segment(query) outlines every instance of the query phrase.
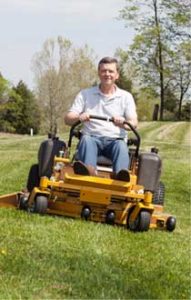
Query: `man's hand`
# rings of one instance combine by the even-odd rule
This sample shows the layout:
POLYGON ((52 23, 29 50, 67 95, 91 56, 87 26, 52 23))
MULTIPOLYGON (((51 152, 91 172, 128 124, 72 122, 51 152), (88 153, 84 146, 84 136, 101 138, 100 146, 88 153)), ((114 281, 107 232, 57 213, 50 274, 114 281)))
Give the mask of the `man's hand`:
POLYGON ((90 120, 90 116, 89 113, 85 112, 79 115, 79 120, 82 122, 89 121, 90 120))
POLYGON ((119 127, 122 128, 124 128, 124 124, 123 123, 125 122, 125 118, 120 116, 114 116, 113 119, 114 124, 119 127))
POLYGON ((114 116, 116 117, 113 117, 114 124, 119 127, 122 128, 126 129, 127 130, 131 130, 131 128, 126 124, 124 124, 124 122, 128 122, 129 123, 135 128, 137 127, 137 122, 138 124, 137 117, 129 120, 127 121, 124 117, 118 116, 114 116))

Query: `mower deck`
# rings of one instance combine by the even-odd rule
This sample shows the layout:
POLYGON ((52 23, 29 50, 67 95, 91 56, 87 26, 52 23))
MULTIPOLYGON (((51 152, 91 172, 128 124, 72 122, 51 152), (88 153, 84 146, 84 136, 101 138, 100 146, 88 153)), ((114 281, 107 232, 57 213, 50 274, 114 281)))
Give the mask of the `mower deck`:
POLYGON ((9 208, 14 207, 12 208, 17 208, 19 204, 19 200, 20 196, 21 193, 11 193, 13 194, 9 194, 0 196, 0 207, 5 207, 9 208))

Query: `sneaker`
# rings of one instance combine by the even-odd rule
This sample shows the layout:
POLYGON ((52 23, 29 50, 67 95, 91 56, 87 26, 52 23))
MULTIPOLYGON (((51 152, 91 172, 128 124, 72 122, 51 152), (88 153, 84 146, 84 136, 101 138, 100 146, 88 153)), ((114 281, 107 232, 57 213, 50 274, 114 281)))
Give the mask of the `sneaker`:
POLYGON ((127 169, 122 169, 116 174, 116 178, 115 179, 117 180, 129 182, 130 181, 130 177, 129 173, 127 169))
POLYGON ((90 175, 90 173, 87 167, 84 163, 80 161, 76 161, 73 166, 74 172, 75 174, 84 175, 90 175))

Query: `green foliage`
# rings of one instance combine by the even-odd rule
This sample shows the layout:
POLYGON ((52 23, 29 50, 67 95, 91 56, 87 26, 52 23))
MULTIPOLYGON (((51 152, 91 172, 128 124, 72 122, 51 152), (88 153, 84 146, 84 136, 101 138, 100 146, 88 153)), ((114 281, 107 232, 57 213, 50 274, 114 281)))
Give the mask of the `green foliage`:
POLYGON ((182 120, 191 121, 191 101, 189 101, 185 103, 182 108, 182 120))
MULTIPOLYGON (((133 69, 133 65, 129 60, 128 53, 120 48, 118 48, 115 53, 116 58, 117 57, 119 64, 119 79, 117 80, 117 84, 119 88, 126 90, 132 93, 133 93, 135 99, 136 97, 136 96, 133 90, 133 74, 134 70, 133 69)), ((136 102, 136 99, 135 100, 136 102)))
POLYGON ((16 87, 9 88, 7 80, 1 78, 1 90, 4 96, 0 104, 0 131, 13 133, 14 132, 22 134, 30 133, 30 128, 33 128, 34 133, 37 133, 39 131, 40 121, 40 116, 39 107, 36 102, 34 95, 21 80, 16 87))
POLYGON ((165 102, 164 107, 166 110, 170 112, 174 112, 177 106, 178 100, 176 96, 170 89, 166 89, 165 94, 165 102))
POLYGON ((10 90, 9 93, 9 98, 7 102, 3 105, 1 105, 0 116, 0 131, 11 132, 16 132, 17 121, 20 119, 21 119, 21 106, 22 100, 20 96, 13 90, 10 90))
POLYGON ((6 99, 9 88, 9 84, 7 80, 0 74, 0 104, 4 102, 6 99))
POLYGON ((159 99, 156 94, 152 89, 148 88, 144 88, 140 90, 138 95, 137 97, 137 101, 136 106, 137 104, 138 119, 141 121, 151 121, 153 116, 154 106, 159 103, 159 99))
POLYGON ((189 38, 189 31, 185 32, 185 29, 188 28, 188 30, 191 23, 190 0, 182 1, 173 1, 163 0, 162 2, 166 10, 167 16, 169 16, 169 21, 173 24, 175 24, 177 28, 176 27, 177 32, 176 36, 184 34, 186 39, 188 36, 189 38))
POLYGON ((20 104, 20 108, 21 112, 20 113, 20 118, 18 114, 18 117, 16 127, 16 132, 21 134, 28 133, 30 132, 30 128, 33 128, 34 134, 38 133, 40 126, 40 114, 39 107, 33 94, 21 80, 16 87, 13 90, 20 96, 22 100, 20 104))
MULTIPOLYGON (((61 217, 41 216, 17 210, 0 208, 0 273, 0 299, 7 299, 190 299, 191 295, 190 284, 190 270, 191 266, 190 255, 190 158, 188 154, 190 145, 190 122, 142 122, 139 126, 142 139, 142 149, 148 151, 154 145, 158 147, 160 155, 163 160, 162 180, 166 187, 165 211, 177 216, 177 227, 173 233, 157 230, 150 230, 144 233, 133 233, 123 228, 61 217)), ((16 135, 2 135, 0 137, 0 194, 18 191, 25 186, 29 168, 37 159, 37 150, 44 137, 40 136, 33 137, 16 135)))
POLYGON ((122 89, 129 91, 127 92, 132 92, 132 81, 127 78, 124 73, 123 70, 120 70, 119 74, 120 76, 118 80, 117 81, 117 86, 122 89))

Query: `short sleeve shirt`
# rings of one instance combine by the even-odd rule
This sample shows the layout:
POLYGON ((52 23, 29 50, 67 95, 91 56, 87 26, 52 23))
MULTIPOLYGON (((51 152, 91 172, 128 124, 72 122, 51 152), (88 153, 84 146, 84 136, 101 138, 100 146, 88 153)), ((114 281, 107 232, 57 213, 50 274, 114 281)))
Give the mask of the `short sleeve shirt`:
MULTIPOLYGON (((97 86, 82 90, 76 97, 73 104, 69 110, 69 112, 75 112, 79 114, 87 112, 91 115, 95 115, 110 118, 114 116, 119 116, 124 117, 127 121, 136 116, 136 109, 134 99, 130 93, 117 87, 114 93, 109 97, 105 96, 97 86)), ((100 120, 94 119, 90 119, 92 120, 83 123, 82 133, 94 136, 104 136, 114 138, 125 138, 127 134, 126 130, 117 126, 115 126, 113 122, 108 122, 100 120)))

